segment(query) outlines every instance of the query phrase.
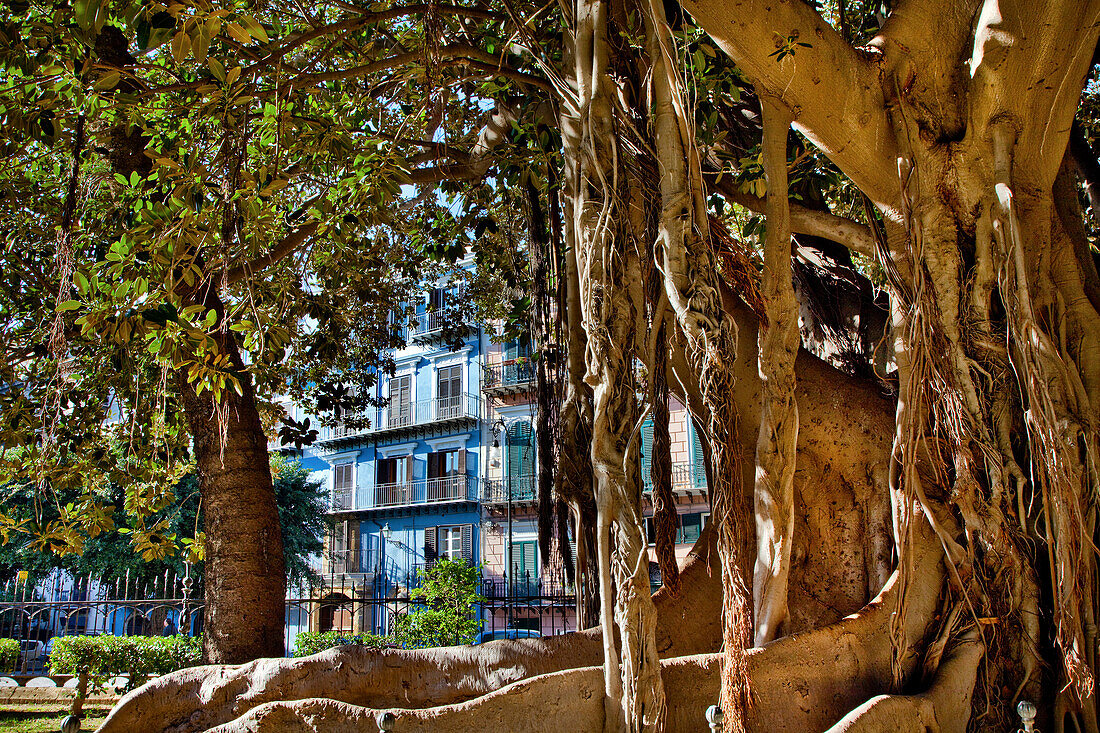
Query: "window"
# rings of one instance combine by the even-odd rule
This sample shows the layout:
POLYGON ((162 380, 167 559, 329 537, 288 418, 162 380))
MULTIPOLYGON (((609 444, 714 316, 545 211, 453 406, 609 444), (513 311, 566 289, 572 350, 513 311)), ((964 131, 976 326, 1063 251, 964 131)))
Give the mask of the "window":
POLYGON ((460 525, 429 527, 425 529, 425 559, 429 564, 442 557, 454 560, 464 560, 473 563, 473 525, 469 524, 460 525))
POLYGON ((507 429, 507 462, 505 479, 513 500, 530 500, 534 499, 535 450, 534 437, 530 421, 523 420, 514 423, 507 429))
POLYGON ((437 369, 437 413, 439 418, 444 419, 456 417, 462 415, 462 365, 455 365, 437 369))
POLYGON ((454 560, 463 558, 462 547, 462 528, 457 526, 450 527, 441 527, 439 537, 439 549, 440 557, 454 560))
POLYGON ((511 572, 514 596, 530 596, 537 595, 538 576, 537 559, 537 541, 525 541, 512 543, 512 568, 511 572))
POLYGON ((701 489, 707 487, 705 458, 698 432, 694 424, 691 425, 692 445, 692 474, 693 484, 692 488, 701 489))
POLYGON ((438 478, 465 474, 464 459, 464 450, 454 449, 429 453, 427 466, 428 478, 438 478))
POLYGON ((444 501, 466 499, 465 458, 466 452, 464 448, 444 451, 439 451, 428 454, 427 472, 426 500, 430 502, 435 501, 444 501))
POLYGON ((332 501, 333 510, 353 509, 354 477, 354 463, 348 462, 335 465, 332 501))
POLYGON ((702 515, 698 513, 693 513, 680 516, 680 529, 677 539, 677 543, 684 544, 694 544, 698 539, 701 533, 702 523, 702 515))
POLYGON ((443 288, 435 288, 430 292, 428 311, 425 315, 427 323, 422 326, 428 332, 433 332, 441 329, 444 321, 444 313, 447 305, 448 297, 447 289, 443 288))
POLYGON ((413 457, 411 456, 378 459, 376 463, 376 489, 375 506, 379 507, 400 505, 408 502, 409 494, 413 473, 413 457))
POLYGON ((392 377, 389 382, 389 405, 387 427, 399 427, 408 425, 412 423, 412 405, 411 401, 412 391, 412 374, 405 374, 392 377))

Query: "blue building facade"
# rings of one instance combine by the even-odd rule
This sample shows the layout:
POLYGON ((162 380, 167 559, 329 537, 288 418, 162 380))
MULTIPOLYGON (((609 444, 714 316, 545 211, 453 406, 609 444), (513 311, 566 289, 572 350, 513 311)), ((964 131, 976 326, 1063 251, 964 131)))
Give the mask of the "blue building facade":
MULTIPOLYGON (((482 351, 485 337, 480 329, 470 327, 457 345, 449 304, 461 296, 458 288, 443 281, 425 295, 405 325, 406 346, 394 354, 395 372, 380 379, 376 395, 386 406, 367 412, 368 426, 361 429, 339 425, 321 429, 317 441, 302 454, 302 462, 329 490, 331 531, 319 570, 327 579, 336 578, 346 593, 334 593, 333 601, 341 601, 340 595, 383 599, 402 596, 416 584, 418 569, 439 558, 464 559, 475 565, 481 562, 479 491, 484 456, 485 430, 480 396, 482 351)), ((391 609, 379 606, 354 614, 336 612, 331 619, 323 616, 314 624, 321 630, 387 632, 391 609)))

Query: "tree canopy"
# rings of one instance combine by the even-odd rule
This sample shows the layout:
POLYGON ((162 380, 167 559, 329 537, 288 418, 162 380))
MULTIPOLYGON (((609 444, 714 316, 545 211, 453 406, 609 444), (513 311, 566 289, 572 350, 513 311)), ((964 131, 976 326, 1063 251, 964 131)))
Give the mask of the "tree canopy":
MULTIPOLYGON (((210 510, 245 485, 258 500, 239 528, 208 527, 213 557, 228 557, 226 541, 255 543, 214 575, 265 574, 242 558, 277 556, 259 407, 266 395, 316 386, 329 406, 354 393, 338 383, 373 379, 392 335, 389 320, 432 259, 471 245, 483 273, 500 264, 494 295, 529 282, 531 295, 495 312, 528 321, 537 352, 562 356, 539 361, 540 533, 545 541, 571 517, 576 529, 581 616, 599 623, 604 667, 600 725, 607 730, 661 730, 683 713, 662 676, 659 609, 649 594, 636 432, 674 393, 687 404, 704 441, 722 583, 722 678, 706 691, 722 701, 726 731, 770 723, 773 729, 1008 728, 1014 699, 1038 699, 1053 726, 1095 731, 1097 416, 1100 382, 1100 285, 1095 258, 1095 92, 1088 82, 1100 29, 1092 1, 803 2, 578 0, 559 4, 234 6, 89 3, 28 7, 5 17, 5 116, 11 285, 3 312, 11 334, 3 407, 7 443, 24 449, 14 470, 58 485, 79 484, 110 405, 126 404, 117 426, 141 460, 171 466, 193 450, 210 510), (881 591, 880 601, 832 627, 793 602, 812 559, 792 551, 806 531, 823 532, 824 483, 868 518, 844 557, 861 568, 860 605, 881 591), (759 702, 770 693, 752 685, 774 662, 810 702, 803 708, 759 702), (791 660, 821 658, 839 653, 832 676, 791 660), (803 345, 844 370, 832 371, 800 350, 803 345), (789 636, 808 617, 823 627, 789 636)), ((669 569, 668 474, 654 475, 662 565, 669 569)), ((214 630, 207 655, 231 663, 248 655, 214 630)), ((302 682, 280 711, 316 721, 302 682)), ((472 688, 488 693, 501 679, 471 657, 472 688)), ((518 644, 516 668, 546 671, 518 644)), ((434 657, 408 657, 408 669, 422 670, 434 657)))

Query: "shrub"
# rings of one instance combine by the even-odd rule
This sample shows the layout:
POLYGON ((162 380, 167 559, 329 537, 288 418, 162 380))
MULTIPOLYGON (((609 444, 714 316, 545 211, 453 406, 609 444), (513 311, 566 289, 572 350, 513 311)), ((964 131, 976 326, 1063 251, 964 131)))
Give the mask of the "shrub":
POLYGON ((19 642, 14 639, 0 638, 0 669, 11 670, 17 668, 20 648, 19 642))
POLYGON ((394 646, 392 638, 366 633, 350 634, 334 631, 326 632, 299 632, 295 638, 295 647, 294 656, 299 657, 308 656, 333 647, 348 645, 360 645, 374 649, 378 649, 394 646))
POLYGON ((94 686, 111 677, 126 674, 129 678, 128 688, 136 687, 150 676, 161 675, 183 668, 201 664, 202 638, 181 635, 166 637, 131 636, 125 637, 108 635, 94 636, 74 636, 59 637, 55 640, 50 662, 51 674, 87 675, 94 686))
POLYGON ((481 624, 475 611, 477 605, 486 601, 478 592, 481 581, 481 568, 462 561, 439 559, 430 566, 418 570, 421 587, 410 592, 410 598, 420 604, 408 613, 397 614, 394 620, 394 637, 403 648, 417 648, 469 644, 476 640, 481 624))

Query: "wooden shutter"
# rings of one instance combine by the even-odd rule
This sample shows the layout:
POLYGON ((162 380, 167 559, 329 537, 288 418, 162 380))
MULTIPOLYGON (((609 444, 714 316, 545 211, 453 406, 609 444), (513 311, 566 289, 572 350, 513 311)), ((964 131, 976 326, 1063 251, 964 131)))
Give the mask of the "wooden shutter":
POLYGON ((437 539, 437 527, 430 527, 425 529, 424 540, 424 551, 425 559, 429 564, 438 558, 437 539))
POLYGON ((467 471, 466 464, 466 451, 465 447, 459 447, 457 455, 457 471, 460 476, 465 476, 467 471))
POLYGON ((525 477, 531 477, 534 473, 534 449, 531 423, 525 420, 514 423, 508 430, 508 477, 514 482, 525 477))
POLYGON ((654 425, 652 416, 648 416, 643 423, 641 433, 641 476, 643 485, 646 491, 652 490, 653 486, 651 473, 652 467, 653 439, 654 425))
POLYGON ((406 472, 405 481, 406 485, 411 484, 414 479, 415 458, 411 454, 404 459, 406 462, 406 472))
POLYGON ((335 488, 339 490, 352 488, 353 482, 353 464, 349 463, 345 463, 335 466, 335 488))
POLYGON ((694 424, 691 425, 692 443, 692 456, 693 488, 705 488, 707 485, 706 477, 705 458, 700 438, 694 424))
POLYGON ((699 538, 701 531, 701 515, 697 513, 681 515, 681 536, 678 538, 680 543, 687 543, 694 544, 699 538))
POLYGON ((361 536, 359 532, 360 522, 357 520, 348 520, 347 524, 348 538, 348 551, 347 572, 360 572, 361 536))
POLYGON ((473 551, 473 524, 466 524, 461 527, 462 558, 473 564, 474 560, 473 551))

